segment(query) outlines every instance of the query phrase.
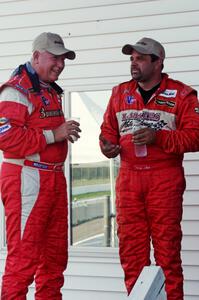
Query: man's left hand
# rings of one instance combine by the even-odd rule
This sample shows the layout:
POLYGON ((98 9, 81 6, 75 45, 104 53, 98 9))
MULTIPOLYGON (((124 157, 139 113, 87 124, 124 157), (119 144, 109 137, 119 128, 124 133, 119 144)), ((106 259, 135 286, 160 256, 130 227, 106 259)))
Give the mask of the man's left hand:
POLYGON ((137 145, 150 144, 154 144, 156 136, 156 134, 154 130, 150 128, 143 128, 134 132, 132 138, 133 143, 137 145))

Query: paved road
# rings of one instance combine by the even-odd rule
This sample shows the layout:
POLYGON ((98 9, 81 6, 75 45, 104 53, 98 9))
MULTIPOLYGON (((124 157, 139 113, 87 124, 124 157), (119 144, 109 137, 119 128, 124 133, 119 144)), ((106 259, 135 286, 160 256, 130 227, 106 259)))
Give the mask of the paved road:
MULTIPOLYGON (((85 246, 92 247, 105 247, 107 246, 107 242, 105 239, 105 234, 104 221, 103 217, 98 219, 92 220, 79 225, 72 228, 73 240, 73 244, 74 246, 87 247, 85 246)), ((117 236, 115 239, 115 245, 117 245, 117 236)))

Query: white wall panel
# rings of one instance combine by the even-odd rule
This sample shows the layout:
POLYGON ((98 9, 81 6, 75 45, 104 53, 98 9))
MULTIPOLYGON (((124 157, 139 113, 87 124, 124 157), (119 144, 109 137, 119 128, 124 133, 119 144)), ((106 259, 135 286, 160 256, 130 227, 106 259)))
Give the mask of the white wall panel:
POLYGON ((177 15, 179 20, 181 14, 183 18, 183 13, 197 13, 199 6, 198 2, 192 0, 180 6, 178 1, 166 0, 168 1, 162 1, 161 5, 156 5, 159 1, 143 1, 139 3, 127 1, 122 4, 122 1, 99 1, 95 3, 90 1, 85 5, 84 1, 79 1, 80 6, 76 7, 72 2, 70 5, 58 0, 53 6, 49 7, 52 1, 26 1, 23 10, 19 11, 20 3, 24 4, 24 2, 18 1, 18 7, 13 7, 8 13, 8 4, 3 7, 2 3, 1 12, 0 28, 7 28, 5 29, 13 28, 13 24, 15 24, 15 28, 20 26, 20 28, 33 26, 37 23, 38 26, 47 25, 63 24, 88 22, 93 20, 98 21, 115 19, 136 18, 145 17, 146 20, 151 17, 167 17, 169 14, 169 18, 177 15), (27 12, 28 4, 30 7, 30 4, 34 5, 34 10, 30 8, 27 12), (9 20, 13 20, 15 23, 9 22, 9 20), (37 5, 37 12, 35 9, 37 5), (49 12, 51 17, 49 19, 49 12))
MULTIPOLYGON (((165 62, 165 68, 170 69, 167 71, 175 71, 172 67, 174 65, 174 61, 177 66, 176 71, 184 71, 184 70, 189 71, 189 69, 194 70, 198 70, 199 63, 198 62, 199 52, 198 54, 199 44, 199 40, 194 42, 184 42, 173 44, 166 44, 165 48, 167 52, 167 59, 165 62), (189 55, 186 54, 189 53, 189 55)), ((77 53, 77 60, 78 64, 84 65, 91 64, 107 62, 128 61, 130 66, 130 60, 129 56, 122 55, 121 51, 121 47, 117 46, 119 47, 115 47, 109 48, 105 47, 100 49, 96 49, 82 50, 77 53)), ((5 56, 0 56, 0 64, 2 69, 8 70, 13 69, 15 65, 24 61, 24 59, 30 59, 30 53, 23 54, 15 56, 14 51, 13 52, 10 56, 9 62, 5 60, 5 56)), ((71 61, 69 65, 75 65, 71 61)), ((131 40, 129 37, 129 43, 131 40)), ((72 49, 71 45, 69 45, 72 49)))
MULTIPOLYGON (((167 57, 177 56, 182 55, 186 56, 195 54, 198 55, 197 47, 198 39, 198 34, 199 25, 193 29, 190 33, 190 28, 182 27, 184 28, 176 28, 172 29, 172 36, 171 34, 171 30, 166 28, 162 31, 157 30, 159 29, 154 29, 149 33, 148 31, 130 32, 117 33, 114 34, 108 33, 102 37, 99 33, 95 35, 89 36, 86 35, 87 33, 82 34, 76 37, 75 36, 65 37, 66 43, 69 42, 70 46, 78 51, 84 50, 89 51, 93 49, 114 48, 120 48, 123 44, 135 41, 141 37, 149 34, 157 39, 162 41, 165 46, 167 50, 167 57)), ((31 50, 31 45, 32 39, 28 38, 26 41, 23 36, 19 36, 16 42, 11 41, 4 43, 1 39, 1 47, 0 56, 15 55, 27 55, 31 50)))
POLYGON ((87 0, 85 4, 85 0, 75 0, 71 1, 67 4, 65 0, 57 0, 56 2, 52 0, 46 0, 40 1, 36 0, 20 0, 22 1, 16 0, 1 0, 1 8, 0 15, 5 16, 5 15, 9 15, 9 16, 18 14, 21 15, 22 13, 32 15, 36 12, 47 12, 45 11, 52 12, 62 10, 66 10, 83 8, 83 9, 91 7, 99 7, 103 5, 105 6, 110 5, 115 5, 123 3, 123 4, 130 3, 139 2, 143 2, 143 0, 97 0, 99 1, 87 0), (8 3, 11 2, 13 3, 8 3))
MULTIPOLYGON (((53 31, 59 32, 63 37, 82 36, 105 34, 116 33, 121 32, 134 32, 135 28, 139 28, 139 32, 145 30, 150 34, 151 30, 157 29, 159 30, 166 29, 176 27, 187 27, 185 26, 193 27, 198 26, 198 21, 199 11, 190 11, 189 14, 189 18, 187 18, 187 13, 174 14, 166 15, 159 15, 135 17, 121 18, 112 18, 107 20, 102 18, 102 16, 97 20, 93 20, 85 22, 73 23, 59 23, 55 24, 51 23, 49 24, 41 23, 39 19, 35 18, 35 25, 30 27, 24 25, 18 27, 14 25, 15 19, 10 24, 13 26, 2 28, 2 36, 1 43, 6 42, 22 40, 32 40, 31 36, 33 37, 42 31, 55 29, 53 31), (79 29, 81 25, 81 33, 79 29)), ((115 10, 112 13, 113 16, 115 10)), ((31 20, 30 16, 28 20, 31 20)), ((50 20, 49 16, 47 20, 50 20)), ((65 22, 68 20, 66 18, 65 22)), ((42 21, 42 14, 41 19, 42 21)))
MULTIPOLYGON (((185 216, 183 218, 182 227, 184 235, 198 235, 199 221, 197 220, 198 221, 186 220, 185 222, 185 216)), ((185 212, 190 209, 191 215, 194 210, 194 207, 186 207, 185 212)), ((198 216, 199 209, 198 211, 198 206, 196 211, 198 216)), ((185 213, 183 214, 185 215, 185 213)))

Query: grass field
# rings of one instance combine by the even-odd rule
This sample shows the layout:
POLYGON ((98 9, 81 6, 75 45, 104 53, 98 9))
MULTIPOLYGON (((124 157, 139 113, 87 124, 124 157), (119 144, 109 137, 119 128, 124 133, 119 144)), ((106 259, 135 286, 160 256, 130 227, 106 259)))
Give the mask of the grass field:
POLYGON ((72 185, 75 187, 79 186, 90 185, 101 184, 105 184, 110 182, 110 178, 105 178, 99 179, 93 178, 95 179, 82 179, 78 180, 76 179, 72 181, 72 185))
POLYGON ((76 201, 85 199, 89 199, 94 198, 101 197, 105 196, 110 195, 110 191, 102 191, 98 192, 86 193, 83 194, 75 195, 72 197, 72 201, 76 201))

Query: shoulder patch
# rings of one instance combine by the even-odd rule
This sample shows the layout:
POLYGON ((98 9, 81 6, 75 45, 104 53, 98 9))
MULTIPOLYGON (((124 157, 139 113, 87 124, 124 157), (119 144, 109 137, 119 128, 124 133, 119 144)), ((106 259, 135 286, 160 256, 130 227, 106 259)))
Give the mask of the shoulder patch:
POLYGON ((15 86, 18 90, 22 92, 26 95, 28 94, 28 90, 24 88, 24 87, 19 84, 16 84, 15 86))

